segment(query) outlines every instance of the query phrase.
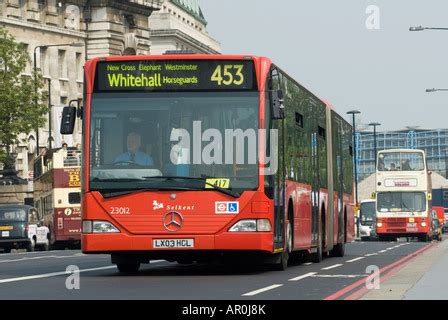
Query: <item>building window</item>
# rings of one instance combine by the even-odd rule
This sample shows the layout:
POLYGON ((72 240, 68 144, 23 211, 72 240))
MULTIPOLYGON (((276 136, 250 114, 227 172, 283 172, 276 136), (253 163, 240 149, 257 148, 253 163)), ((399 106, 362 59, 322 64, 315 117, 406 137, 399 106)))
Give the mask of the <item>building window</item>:
POLYGON ((76 64, 77 80, 82 80, 83 76, 83 67, 82 54, 78 52, 76 54, 76 64))
POLYGON ((41 47, 40 50, 40 68, 43 76, 48 75, 49 75, 49 70, 47 60, 47 49, 41 47))
POLYGON ((58 50, 58 59, 59 77, 62 78, 67 78, 67 72, 66 55, 66 51, 64 50, 58 50))
POLYGON ((60 100, 60 104, 66 106, 68 101, 68 98, 66 97, 61 97, 60 100))
POLYGON ((45 8, 46 4, 46 0, 38 0, 38 7, 39 11, 41 11, 45 8))

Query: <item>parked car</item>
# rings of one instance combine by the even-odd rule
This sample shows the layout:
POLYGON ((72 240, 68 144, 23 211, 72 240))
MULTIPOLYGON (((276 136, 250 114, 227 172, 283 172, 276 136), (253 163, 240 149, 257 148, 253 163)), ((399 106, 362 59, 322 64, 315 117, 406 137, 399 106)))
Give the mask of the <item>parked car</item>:
POLYGON ((433 231, 433 239, 438 241, 442 241, 442 226, 437 218, 433 218, 433 225, 432 223, 433 231))
POLYGON ((0 249, 3 249, 7 253, 11 251, 11 249, 25 249, 28 251, 33 251, 39 246, 42 250, 49 250, 49 228, 40 225, 41 218, 36 208, 27 205, 17 204, 0 204, 0 249))

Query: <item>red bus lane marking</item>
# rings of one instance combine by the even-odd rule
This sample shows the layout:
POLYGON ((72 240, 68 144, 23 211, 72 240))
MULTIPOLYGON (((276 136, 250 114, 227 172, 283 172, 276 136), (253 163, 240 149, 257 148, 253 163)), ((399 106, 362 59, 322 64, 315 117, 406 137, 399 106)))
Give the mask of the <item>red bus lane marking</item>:
MULTIPOLYGON (((415 260, 418 256, 419 255, 415 255, 408 260, 404 262, 404 263, 397 266, 392 269, 383 276, 380 276, 380 283, 384 282, 390 278, 397 272, 401 269, 408 265, 415 260)), ((346 300, 356 300, 360 298, 370 290, 365 287, 361 287, 360 289, 351 294, 345 298, 343 299, 346 300)), ((370 277, 372 276, 371 274, 370 277)))
MULTIPOLYGON (((352 284, 347 287, 340 290, 330 295, 323 299, 324 300, 335 300, 339 298, 349 292, 355 289, 360 286, 365 284, 366 279, 361 279, 352 284)), ((415 252, 412 253, 391 264, 384 267, 379 270, 379 271, 380 276, 383 272, 403 263, 407 260, 408 260, 418 255, 433 246, 432 244, 429 244, 415 252)), ((370 277, 377 275, 379 273, 375 273, 370 275, 370 277)))

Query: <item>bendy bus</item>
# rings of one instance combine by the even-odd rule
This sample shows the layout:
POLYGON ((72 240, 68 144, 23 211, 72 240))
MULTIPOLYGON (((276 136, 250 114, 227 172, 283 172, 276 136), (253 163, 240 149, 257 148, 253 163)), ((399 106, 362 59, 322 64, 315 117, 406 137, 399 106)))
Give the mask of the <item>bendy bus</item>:
POLYGON ((285 270, 289 259, 306 254, 314 261, 321 261, 323 255, 343 256, 345 243, 353 240, 353 196, 352 127, 333 109, 291 78, 267 58, 254 56, 222 55, 164 55, 96 58, 85 64, 85 108, 65 107, 61 130, 63 134, 72 133, 76 115, 83 117, 82 252, 89 254, 111 254, 112 260, 121 272, 136 272, 142 264, 154 259, 163 259, 185 263, 247 258, 251 261, 267 262, 285 270))

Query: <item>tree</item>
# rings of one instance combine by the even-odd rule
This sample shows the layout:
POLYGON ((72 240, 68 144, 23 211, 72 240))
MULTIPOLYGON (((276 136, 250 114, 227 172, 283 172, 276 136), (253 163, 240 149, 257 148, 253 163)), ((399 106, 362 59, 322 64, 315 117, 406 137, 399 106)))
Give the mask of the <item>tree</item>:
POLYGON ((28 53, 22 44, 16 42, 15 38, 4 29, 0 27, 0 147, 0 162, 5 164, 9 155, 10 147, 20 142, 19 135, 23 133, 27 135, 32 131, 45 124, 45 116, 48 111, 48 106, 42 102, 47 99, 48 94, 42 90, 44 83, 41 71, 33 72, 31 76, 24 74, 27 64, 31 63, 31 59, 28 53))

